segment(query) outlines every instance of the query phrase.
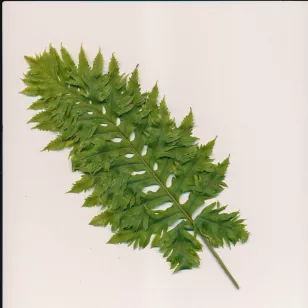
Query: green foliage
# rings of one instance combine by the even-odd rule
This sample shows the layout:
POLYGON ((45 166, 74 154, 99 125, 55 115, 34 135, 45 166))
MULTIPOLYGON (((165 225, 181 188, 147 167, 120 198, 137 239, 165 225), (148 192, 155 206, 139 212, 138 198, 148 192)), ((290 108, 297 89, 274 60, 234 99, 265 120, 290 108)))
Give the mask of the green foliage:
POLYGON ((79 54, 79 62, 77 67, 67 51, 62 45, 60 55, 51 45, 49 50, 40 55, 25 58, 30 67, 23 80, 27 87, 21 92, 27 95, 40 97, 28 109, 41 111, 30 119, 29 123, 36 123, 35 129, 57 132, 57 137, 43 149, 50 151, 71 148, 72 169, 83 173, 82 178, 74 184, 70 192, 75 193, 92 190, 91 194, 85 200, 84 207, 100 206, 102 210, 98 216, 94 217, 90 224, 94 226, 110 226, 114 234, 108 243, 125 243, 142 248, 147 246, 158 247, 175 271, 197 267, 200 263, 198 253, 202 247, 200 236, 208 246, 220 247, 247 241, 248 234, 238 212, 228 214, 215 202, 205 207, 197 217, 193 219, 194 214, 206 201, 217 197, 226 186, 224 182, 226 171, 229 164, 229 157, 221 163, 215 163, 211 156, 216 138, 205 145, 198 145, 192 133, 194 122, 191 110, 178 127, 171 117, 164 99, 159 103, 157 85, 149 92, 143 93, 140 88, 137 67, 129 77, 120 74, 118 63, 113 54, 107 72, 103 72, 103 56, 99 50, 91 68, 82 47, 79 54), (190 192, 188 200, 184 204, 180 204, 180 195, 190 192), (159 206, 168 201, 171 206, 163 211, 159 206), (157 190, 145 192, 145 187, 156 185, 157 190), (167 187, 167 179, 173 173, 172 186, 167 187))

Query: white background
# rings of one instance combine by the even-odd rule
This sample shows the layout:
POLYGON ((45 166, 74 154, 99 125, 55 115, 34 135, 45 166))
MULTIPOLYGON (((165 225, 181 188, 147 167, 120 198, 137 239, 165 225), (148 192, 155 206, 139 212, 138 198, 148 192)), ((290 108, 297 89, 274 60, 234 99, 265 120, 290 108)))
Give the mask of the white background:
POLYGON ((3 6, 4 100, 4 300, 4 308, 102 308, 226 307, 233 308, 308 308, 308 219, 308 162, 307 120, 308 113, 308 3, 260 3, 256 2, 152 3, 38 2, 5 2, 3 6), (33 130, 25 122, 34 114, 26 109, 34 99, 18 94, 24 87, 20 79, 28 68, 23 56, 42 52, 51 43, 58 49, 62 41, 76 59, 81 42, 91 61, 100 46, 107 60, 114 51, 124 72, 130 72, 139 63, 142 87, 148 91, 158 79, 161 94, 166 95, 168 107, 179 122, 192 106, 196 123, 195 133, 203 144, 218 135, 214 156, 220 160, 231 154, 231 163, 227 180, 229 187, 218 199, 232 210, 240 209, 247 222, 251 236, 248 243, 231 249, 219 249, 219 253, 241 285, 240 292, 235 289, 206 248, 202 253, 200 269, 173 274, 160 254, 152 248, 139 251, 119 245, 105 245, 111 233, 108 229, 91 227, 87 224, 99 209, 81 209, 85 195, 65 194, 79 175, 72 172, 67 152, 39 152, 52 138, 52 134, 33 130))

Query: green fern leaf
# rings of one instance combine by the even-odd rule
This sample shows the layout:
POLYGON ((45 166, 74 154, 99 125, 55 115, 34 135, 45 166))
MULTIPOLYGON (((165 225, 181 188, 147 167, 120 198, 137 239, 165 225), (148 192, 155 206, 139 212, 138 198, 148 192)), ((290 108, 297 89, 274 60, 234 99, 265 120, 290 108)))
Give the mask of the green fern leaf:
POLYGON ((49 51, 35 57, 25 57, 30 68, 23 80, 27 87, 20 93, 41 97, 28 108, 41 111, 31 118, 29 123, 36 123, 35 129, 57 132, 57 137, 46 146, 44 150, 59 150, 71 147, 70 155, 73 171, 83 172, 82 178, 73 185, 69 193, 77 193, 92 189, 92 193, 85 200, 83 207, 101 206, 102 212, 89 223, 94 226, 110 226, 114 234, 108 242, 114 244, 123 243, 141 248, 148 246, 158 247, 175 272, 198 267, 200 263, 198 253, 202 248, 201 239, 214 255, 237 288, 238 285, 213 248, 247 241, 249 234, 245 228, 244 220, 239 218, 239 212, 225 213, 225 207, 219 207, 219 203, 213 203, 205 207, 194 220, 194 215, 207 201, 217 197, 226 186, 224 181, 230 158, 216 164, 211 156, 216 138, 205 145, 198 145, 192 131, 194 124, 193 115, 191 110, 178 127, 171 117, 164 98, 159 103, 157 83, 150 92, 142 93, 140 87, 137 66, 129 78, 120 74, 118 62, 113 54, 107 72, 103 72, 103 56, 99 50, 91 69, 84 50, 81 46, 78 67, 74 62, 67 50, 62 46, 60 54, 50 45, 49 51), (188 199, 183 205, 179 199, 185 193, 189 193, 188 199), (167 186, 167 180, 172 177, 172 184, 167 186), (165 205, 170 205, 165 209, 160 209, 165 205))

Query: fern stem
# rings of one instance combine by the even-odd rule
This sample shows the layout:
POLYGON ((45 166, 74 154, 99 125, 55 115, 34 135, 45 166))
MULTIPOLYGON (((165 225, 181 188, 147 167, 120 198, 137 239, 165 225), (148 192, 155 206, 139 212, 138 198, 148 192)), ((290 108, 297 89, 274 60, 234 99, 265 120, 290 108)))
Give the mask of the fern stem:
MULTIPOLYGON (((144 165, 148 171, 155 179, 158 184, 163 188, 174 204, 176 204, 179 209, 183 214, 191 225, 194 230, 196 230, 193 219, 184 209, 181 205, 160 180, 152 169, 143 158, 131 142, 111 120, 106 117, 103 113, 98 111, 94 109, 93 111, 106 120, 119 134, 121 138, 125 140, 144 165)), ((205 244, 220 265, 224 271, 227 276, 229 277, 233 284, 237 289, 240 289, 239 285, 218 254, 209 242, 207 238, 198 230, 199 235, 201 236, 205 244)), ((83 99, 88 99, 85 97, 79 96, 83 99)))
MULTIPOLYGON (((177 206, 189 222, 195 231, 196 228, 194 226, 194 222, 192 218, 184 209, 181 205, 160 180, 152 169, 142 157, 139 152, 135 148, 129 139, 124 135, 123 134, 116 125, 105 116, 103 114, 103 116, 107 122, 109 122, 125 141, 128 142, 133 151, 139 158, 145 166, 149 172, 155 179, 160 186, 164 189, 166 193, 177 206)), ((206 245, 216 259, 217 261, 223 269, 226 274, 230 279, 234 285, 237 289, 240 289, 239 285, 220 257, 209 242, 207 238, 199 232, 199 233, 203 240, 206 245)))
POLYGON ((239 285, 226 266, 220 257, 212 246, 209 242, 207 238, 201 234, 201 236, 204 242, 208 248, 214 256, 215 257, 217 261, 223 269, 226 274, 230 279, 235 287, 238 289, 240 289, 239 285))

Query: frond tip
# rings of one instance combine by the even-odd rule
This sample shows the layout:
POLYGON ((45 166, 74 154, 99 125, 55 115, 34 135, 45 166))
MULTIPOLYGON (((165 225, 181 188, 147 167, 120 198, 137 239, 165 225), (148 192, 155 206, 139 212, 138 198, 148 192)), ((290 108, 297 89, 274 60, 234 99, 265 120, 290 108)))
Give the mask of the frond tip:
MULTIPOLYGON (((73 171, 78 171, 83 174, 80 180, 75 182, 69 193, 91 192, 84 202, 83 207, 101 206, 103 211, 89 222, 94 226, 110 226, 114 234, 108 242, 114 244, 125 243, 135 248, 156 247, 161 251, 175 272, 200 267, 199 253, 203 245, 197 237, 199 235, 222 265, 222 262, 213 248, 233 245, 246 242, 249 236, 245 225, 238 212, 225 213, 226 207, 221 207, 215 202, 205 207, 195 219, 192 218, 205 201, 216 198, 227 186, 225 182, 226 171, 229 165, 229 157, 220 163, 214 163, 212 156, 216 138, 204 145, 198 145, 196 137, 192 133, 194 122, 192 109, 179 126, 171 116, 164 97, 159 104, 159 93, 157 82, 151 91, 142 93, 139 82, 138 64, 129 77, 120 74, 118 62, 113 54, 109 63, 108 72, 103 73, 104 59, 99 49, 91 68, 84 49, 80 48, 78 66, 67 51, 61 44, 60 54, 52 46, 40 56, 25 58, 30 67, 23 80, 27 87, 20 93, 39 97, 28 109, 40 111, 30 119, 28 123, 35 123, 34 129, 57 132, 57 137, 42 150, 56 151, 69 147, 73 171), (183 193, 190 194, 186 202, 181 204, 180 199, 183 193), (171 205, 164 209, 160 209, 166 202, 171 205), (170 176, 172 177, 171 185, 166 185, 170 176)), ((235 280, 223 265, 224 270, 237 287, 235 280)))

